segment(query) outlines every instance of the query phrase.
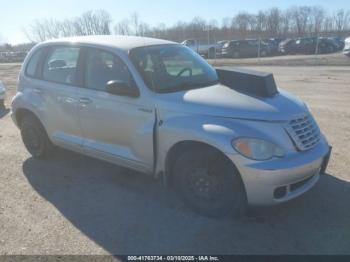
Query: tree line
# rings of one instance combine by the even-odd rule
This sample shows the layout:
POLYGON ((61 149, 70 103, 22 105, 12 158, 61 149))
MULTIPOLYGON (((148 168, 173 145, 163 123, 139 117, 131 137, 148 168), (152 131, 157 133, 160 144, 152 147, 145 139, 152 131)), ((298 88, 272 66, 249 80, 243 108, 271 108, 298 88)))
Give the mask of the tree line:
POLYGON ((341 37, 350 35, 350 11, 343 9, 330 13, 320 6, 296 6, 285 10, 274 8, 258 11, 257 13, 239 12, 235 16, 223 18, 221 22, 217 20, 206 20, 200 17, 195 17, 189 22, 179 21, 172 26, 168 26, 163 23, 153 26, 141 20, 137 13, 132 14, 131 16, 113 24, 112 16, 106 10, 89 11, 76 18, 62 20, 50 19, 43 19, 34 21, 25 31, 29 41, 38 42, 61 37, 104 34, 132 35, 158 38, 176 41, 182 41, 188 38, 212 42, 222 40, 250 38, 292 37, 321 36, 332 35, 341 37))

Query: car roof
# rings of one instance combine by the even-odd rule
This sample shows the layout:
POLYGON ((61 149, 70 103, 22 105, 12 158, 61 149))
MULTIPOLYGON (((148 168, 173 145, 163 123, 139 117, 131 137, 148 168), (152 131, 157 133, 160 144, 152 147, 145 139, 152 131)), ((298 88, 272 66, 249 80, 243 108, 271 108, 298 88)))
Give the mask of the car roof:
POLYGON ((121 49, 125 51, 128 51, 134 48, 149 46, 157 45, 170 44, 178 44, 178 43, 170 41, 152 38, 133 36, 104 35, 95 35, 91 36, 83 36, 63 38, 52 40, 47 41, 41 44, 47 45, 56 44, 80 44, 104 46, 112 47, 121 49))

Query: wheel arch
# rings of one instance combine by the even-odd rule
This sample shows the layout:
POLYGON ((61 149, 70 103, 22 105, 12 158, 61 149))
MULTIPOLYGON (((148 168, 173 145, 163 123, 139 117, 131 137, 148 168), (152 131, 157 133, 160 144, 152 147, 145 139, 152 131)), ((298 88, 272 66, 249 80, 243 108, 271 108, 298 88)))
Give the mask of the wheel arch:
POLYGON ((207 149, 217 153, 230 164, 235 171, 239 174, 240 179, 244 187, 244 184, 240 173, 236 166, 226 155, 224 155, 226 154, 216 147, 207 143, 201 141, 189 140, 183 140, 185 141, 180 141, 173 145, 169 150, 165 158, 164 175, 164 182, 166 186, 171 186, 172 184, 173 168, 178 157, 180 157, 181 153, 187 150, 194 148, 203 148, 203 150, 207 149))
POLYGON ((35 118, 44 130, 46 130, 44 125, 40 119, 37 115, 36 113, 29 109, 25 108, 18 108, 14 113, 17 126, 20 128, 21 127, 21 123, 24 117, 29 116, 31 116, 35 118))

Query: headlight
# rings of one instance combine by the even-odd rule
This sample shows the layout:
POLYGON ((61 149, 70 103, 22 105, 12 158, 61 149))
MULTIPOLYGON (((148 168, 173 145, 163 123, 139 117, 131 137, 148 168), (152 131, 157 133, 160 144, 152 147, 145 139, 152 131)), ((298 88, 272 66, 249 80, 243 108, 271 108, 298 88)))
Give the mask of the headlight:
POLYGON ((268 160, 274 157, 283 157, 285 153, 284 153, 283 149, 272 143, 265 140, 253 138, 239 138, 232 141, 232 144, 235 150, 239 152, 242 155, 248 158, 261 161, 264 160, 268 160))

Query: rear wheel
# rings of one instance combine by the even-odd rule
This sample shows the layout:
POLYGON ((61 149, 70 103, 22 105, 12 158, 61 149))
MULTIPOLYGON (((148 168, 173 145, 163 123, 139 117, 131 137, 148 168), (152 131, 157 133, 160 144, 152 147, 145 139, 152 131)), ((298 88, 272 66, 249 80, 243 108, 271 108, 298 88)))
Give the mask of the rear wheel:
POLYGON ((21 134, 23 142, 25 146, 28 151, 33 157, 40 158, 44 158, 50 155, 53 150, 53 146, 46 133, 46 132, 40 122, 34 116, 28 115, 21 120, 21 134))
POLYGON ((220 217, 229 215, 240 216, 245 210, 247 201, 244 187, 239 174, 235 167, 229 161, 222 156, 220 152, 203 147, 196 147, 184 153, 177 159, 173 172, 174 180, 176 188, 185 203, 195 211, 200 214, 211 217, 220 217))

